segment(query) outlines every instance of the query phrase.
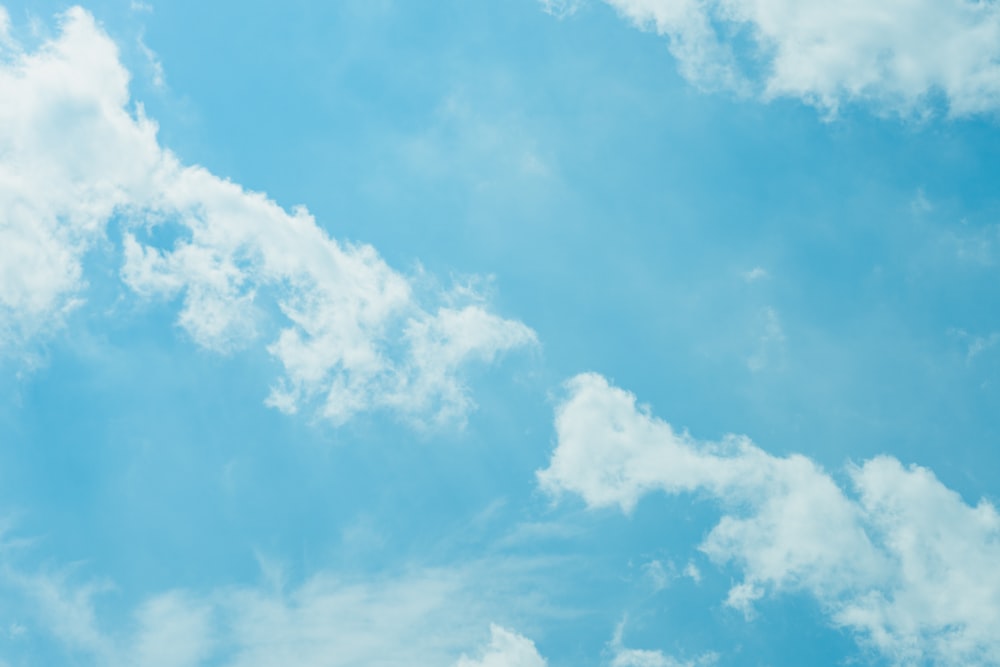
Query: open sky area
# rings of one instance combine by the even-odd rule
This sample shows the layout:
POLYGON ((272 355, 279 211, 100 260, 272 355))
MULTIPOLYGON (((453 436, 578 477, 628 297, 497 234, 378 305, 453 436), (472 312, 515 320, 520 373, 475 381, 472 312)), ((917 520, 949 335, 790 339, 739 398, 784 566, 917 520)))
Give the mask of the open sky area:
POLYGON ((272 2, 0 0, 0 667, 818 667, 847 665, 965 667, 1000 665, 1000 3, 995 0, 307 0, 272 2))

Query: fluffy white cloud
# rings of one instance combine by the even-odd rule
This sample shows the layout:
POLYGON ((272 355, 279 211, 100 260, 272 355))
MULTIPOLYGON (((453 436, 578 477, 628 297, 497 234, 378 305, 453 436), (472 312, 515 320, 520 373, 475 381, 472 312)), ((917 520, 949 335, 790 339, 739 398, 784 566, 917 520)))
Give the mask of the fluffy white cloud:
POLYGON ((31 54, 24 54, 9 40, 0 40, 0 98, 6 101, 0 108, 0 339, 0 343, 24 340, 58 321, 77 303, 76 296, 83 285, 81 258, 103 232, 105 224, 114 211, 140 196, 163 159, 155 141, 155 127, 140 114, 135 117, 126 112, 128 75, 118 64, 115 46, 100 36, 91 18, 77 8, 64 14, 62 36, 31 54))
POLYGON ((933 97, 941 96, 954 116, 1000 111, 1000 4, 975 0, 844 0, 832 3, 819 0, 604 0, 636 25, 667 36, 684 77, 705 88, 723 87, 768 98, 795 97, 834 113, 841 104, 867 100, 886 110, 907 114, 922 111, 933 97))
POLYGON ((541 487, 552 493, 574 492, 592 507, 617 506, 628 513, 643 495, 657 490, 669 493, 695 492, 715 498, 725 512, 700 547, 714 562, 735 564, 743 570, 743 580, 731 589, 727 603, 750 614, 755 599, 785 591, 806 591, 819 601, 835 625, 848 628, 896 664, 983 665, 1000 663, 1000 568, 1000 515, 986 500, 971 507, 924 468, 906 467, 891 457, 879 457, 848 469, 849 488, 842 488, 832 476, 804 456, 775 457, 743 437, 729 436, 718 442, 700 442, 651 415, 633 396, 594 374, 583 374, 568 382, 569 397, 556 410, 557 445, 548 468, 537 473, 541 487))
POLYGON ((197 166, 184 166, 156 141, 156 125, 129 108, 128 73, 120 63, 116 47, 85 11, 75 7, 63 15, 61 34, 30 54, 8 45, 0 62, 0 98, 11 101, 0 108, 0 323, 0 344, 22 341, 61 326, 65 313, 80 303, 85 289, 84 259, 112 221, 121 226, 123 242, 122 282, 145 298, 181 297, 183 305, 177 322, 197 344, 223 353, 249 346, 272 321, 281 329, 268 348, 285 370, 267 402, 289 413, 311 404, 338 424, 360 411, 383 407, 395 409, 417 422, 460 419, 471 404, 460 375, 467 361, 492 362, 500 352, 536 342, 533 330, 489 312, 474 293, 461 302, 447 294, 418 295, 411 278, 391 269, 371 246, 342 243, 329 236, 303 207, 289 213, 261 193, 250 192, 197 166), (178 239, 167 246, 151 241, 161 227, 178 239))
POLYGON ((491 625, 491 641, 478 660, 464 656, 458 660, 455 667, 546 667, 547 663, 539 654, 532 641, 516 633, 496 625, 491 625))

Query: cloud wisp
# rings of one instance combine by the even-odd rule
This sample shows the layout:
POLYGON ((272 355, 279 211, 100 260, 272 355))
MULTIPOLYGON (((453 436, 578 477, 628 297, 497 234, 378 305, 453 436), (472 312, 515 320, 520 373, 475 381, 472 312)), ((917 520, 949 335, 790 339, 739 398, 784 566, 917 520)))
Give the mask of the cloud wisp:
POLYGON ((523 323, 493 314, 482 296, 469 290, 418 289, 418 280, 388 267, 372 246, 341 242, 330 236, 302 206, 288 212, 261 193, 249 191, 198 166, 186 166, 157 142, 157 127, 128 96, 129 75, 120 62, 115 45, 84 10, 74 7, 61 16, 61 34, 29 53, 7 40, 0 45, 0 97, 11 102, 0 109, 0 206, 7 217, 0 226, 0 345, 15 346, 58 330, 86 298, 86 257, 108 238, 109 225, 122 235, 120 276, 124 284, 141 298, 181 301, 178 324, 197 345, 225 354, 256 344, 269 329, 279 329, 267 347, 284 371, 274 384, 267 404, 290 413, 307 406, 339 425, 363 410, 389 409, 420 425, 461 422, 472 404, 461 375, 467 362, 490 362, 507 350, 536 344, 535 333, 523 323))
MULTIPOLYGON (((18 566, 6 544, 0 544, 0 587, 8 608, 14 602, 18 620, 9 631, 12 640, 3 657, 16 660, 22 651, 31 654, 40 642, 74 664, 107 667, 138 665, 145 667, 269 667, 287 664, 330 667, 369 665, 376 667, 546 667, 550 664, 530 638, 490 620, 498 615, 519 620, 540 613, 522 589, 539 583, 532 578, 552 574, 534 571, 532 564, 490 559, 449 567, 414 567, 392 575, 351 579, 322 569, 296 585, 289 585, 279 564, 263 563, 261 583, 223 586, 203 591, 176 589, 151 594, 120 614, 109 614, 101 599, 122 594, 109 580, 78 582, 74 569, 26 571, 18 566)), ((628 648, 623 643, 624 620, 617 627, 599 663, 611 667, 711 667, 719 657, 711 652, 692 660, 679 660, 660 651, 628 648)))
POLYGON ((854 631, 862 643, 895 664, 984 665, 1000 662, 1000 644, 995 631, 1000 621, 1000 515, 987 500, 972 507, 925 468, 906 466, 886 455, 847 468, 847 488, 805 456, 774 457, 744 437, 730 435, 719 442, 703 442, 678 432, 637 403, 634 395, 612 385, 599 374, 582 374, 567 382, 568 395, 556 414, 557 444, 548 467, 537 474, 541 487, 552 494, 577 494, 591 507, 617 507, 628 514, 644 495, 658 491, 672 494, 691 493, 715 499, 724 514, 699 547, 716 563, 738 566, 744 578, 729 591, 727 604, 752 616, 755 600, 785 592, 808 593, 818 601, 834 625, 854 631))
POLYGON ((72 570, 27 570, 19 566, 6 545, 0 545, 0 589, 4 594, 4 613, 17 609, 18 640, 5 647, 5 657, 15 661, 22 650, 30 654, 41 644, 76 664, 101 666, 188 667, 215 665, 230 667, 268 667, 288 664, 331 667, 351 665, 437 667, 445 664, 460 667, 545 667, 531 641, 490 621, 496 612, 508 618, 529 612, 530 603, 514 601, 513 589, 523 584, 518 577, 533 576, 516 563, 490 561, 447 567, 413 567, 397 573, 358 579, 320 570, 294 586, 286 583, 281 572, 266 572, 261 583, 221 586, 202 591, 175 589, 148 595, 122 614, 110 613, 105 600, 122 595, 110 581, 80 582, 72 570), (492 627, 492 639, 480 648, 486 629, 492 627))
POLYGON ((604 0, 635 26, 666 36, 682 75, 704 89, 726 89, 767 99, 798 98, 833 115, 844 105, 857 102, 870 103, 882 112, 919 116, 942 100, 949 115, 957 117, 1000 111, 1000 5, 972 0, 850 0, 834 3, 810 0, 604 0))

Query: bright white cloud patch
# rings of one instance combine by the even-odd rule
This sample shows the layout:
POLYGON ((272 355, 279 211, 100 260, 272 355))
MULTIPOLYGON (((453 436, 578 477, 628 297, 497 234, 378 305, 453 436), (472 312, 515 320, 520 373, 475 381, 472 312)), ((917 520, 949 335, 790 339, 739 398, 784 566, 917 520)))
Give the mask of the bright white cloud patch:
POLYGON ((604 0, 637 25, 666 35, 684 76, 698 85, 759 93, 765 98, 796 97, 834 113, 841 104, 867 100, 886 110, 908 114, 922 110, 933 96, 942 96, 953 116, 1000 111, 1000 4, 977 0, 844 0, 836 3, 819 0, 604 0))
POLYGON ((268 348, 285 370, 267 402, 289 413, 310 404, 338 424, 360 411, 392 407, 416 421, 461 419, 471 403, 459 373, 467 361, 491 361, 502 351, 535 343, 535 335, 526 325, 491 314, 474 295, 459 303, 440 294, 420 298, 409 278, 388 266, 371 246, 340 243, 325 233, 303 207, 289 213, 262 194, 250 192, 199 167, 186 167, 157 143, 155 125, 141 114, 129 112, 128 74, 119 62, 117 49, 86 12, 76 7, 62 17, 62 35, 30 54, 8 48, 0 68, 0 140, 0 343, 17 343, 59 327, 67 311, 78 305, 85 293, 84 257, 102 239, 111 220, 122 227, 124 255, 121 278, 135 293, 148 298, 182 297, 179 325, 201 346, 224 353, 251 345, 275 316, 280 330, 268 348), (150 240, 158 229, 170 229, 177 240, 165 246, 150 240))
POLYGON ((155 127, 141 116, 133 117, 122 108, 128 102, 127 73, 119 66, 115 46, 98 32, 91 18, 77 8, 64 15, 62 36, 29 55, 23 55, 6 42, 0 63, 0 112, 0 343, 23 340, 59 322, 64 314, 75 305, 83 283, 81 258, 103 231, 108 219, 118 209, 147 196, 154 177, 165 161, 155 142, 155 127))
POLYGON ((851 629, 895 664, 984 665, 1000 663, 1000 568, 1000 514, 985 500, 971 507, 924 468, 906 467, 892 457, 879 457, 848 469, 850 487, 844 488, 829 474, 804 456, 775 457, 741 436, 728 436, 720 442, 700 442, 654 417, 629 394, 595 374, 583 374, 568 382, 569 397, 557 408, 557 444, 548 468, 538 473, 539 482, 549 493, 577 493, 592 507, 617 506, 628 513, 643 495, 654 491, 703 493, 718 500, 725 513, 700 548, 716 562, 739 565, 745 578, 731 589, 727 603, 750 613, 755 599, 789 590, 809 593, 819 601, 835 625, 851 629))
POLYGON ((539 654, 532 641, 516 633, 496 625, 491 625, 491 641, 480 657, 475 659, 464 656, 456 663, 456 667, 546 667, 547 663, 539 654))

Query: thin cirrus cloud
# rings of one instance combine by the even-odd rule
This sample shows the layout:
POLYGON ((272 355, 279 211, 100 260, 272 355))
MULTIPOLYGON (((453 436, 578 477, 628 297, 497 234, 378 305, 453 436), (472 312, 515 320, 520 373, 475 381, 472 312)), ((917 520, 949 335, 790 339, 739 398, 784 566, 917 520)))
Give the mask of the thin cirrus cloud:
POLYGON ((692 660, 681 660, 657 650, 639 649, 628 648, 623 645, 622 637, 625 625, 624 619, 617 627, 613 638, 609 645, 611 656, 610 667, 710 667, 718 662, 718 653, 707 653, 692 660))
POLYGON ((390 268, 372 246, 343 243, 331 238, 302 206, 289 213, 261 193, 251 192, 198 166, 185 166, 156 140, 156 124, 144 116, 141 106, 130 112, 127 72, 119 61, 117 49, 86 11, 74 7, 61 16, 61 34, 30 52, 6 37, 0 67, 0 98, 11 101, 0 109, 0 204, 8 217, 0 230, 0 343, 9 348, 58 330, 86 297, 85 258, 103 240, 111 223, 120 226, 123 243, 121 279, 139 298, 183 300, 177 324, 200 346, 223 354, 249 346, 261 337, 262 324, 278 321, 279 331, 266 347, 285 371, 273 386, 267 404, 290 413, 308 405, 338 425, 363 410, 390 409, 419 424, 461 421, 472 404, 462 380, 462 368, 470 361, 492 362, 503 351, 536 344, 535 332, 522 323, 495 315, 475 289, 418 289, 417 280, 390 268), (178 239, 167 246, 152 241, 161 228, 178 239))
POLYGON ((523 606, 491 588, 492 594, 483 594, 482 577, 524 576, 517 565, 503 562, 471 563, 458 567, 412 568, 396 575, 354 580, 321 570, 296 586, 287 586, 279 575, 256 585, 222 586, 201 592, 179 589, 159 592, 142 599, 122 617, 103 612, 102 600, 115 589, 110 582, 76 583, 71 571, 23 571, 5 553, 0 564, 0 586, 6 601, 19 600, 20 637, 5 648, 5 656, 15 661, 21 649, 29 655, 41 644, 79 665, 165 667, 195 667, 206 665, 233 667, 271 667, 275 665, 375 666, 540 667, 546 665, 531 641, 488 620, 493 613, 524 613, 523 606), (483 646, 484 631, 492 626, 492 639, 483 646))
MULTIPOLYGON (((165 667, 269 667, 288 664, 333 667, 364 665, 375 667, 547 667, 549 663, 532 639, 492 620, 500 617, 517 621, 568 612, 525 592, 545 585, 560 561, 498 557, 434 567, 414 565, 379 577, 348 577, 322 568, 297 584, 290 584, 280 563, 260 558, 261 581, 255 584, 223 585, 199 591, 179 588, 149 594, 122 611, 110 614, 103 602, 122 593, 110 579, 79 581, 79 564, 63 569, 24 567, 23 561, 34 549, 33 541, 11 539, 0 530, 0 590, 6 605, 15 605, 19 613, 4 657, 16 661, 20 655, 36 655, 39 644, 78 665, 165 667)), ((660 651, 629 648, 623 644, 624 619, 617 627, 600 663, 613 667, 711 667, 718 658, 711 652, 692 660, 679 660, 660 651)))
POLYGON ((644 495, 658 491, 670 494, 695 493, 715 499, 724 513, 699 548, 716 563, 736 565, 744 578, 730 589, 726 603, 752 616, 755 600, 787 592, 807 593, 818 601, 833 625, 853 631, 863 645, 877 651, 893 664, 984 665, 1000 663, 1000 575, 995 565, 1000 559, 1000 514, 985 499, 972 507, 925 468, 903 465, 893 457, 882 456, 848 467, 846 488, 809 458, 799 455, 775 457, 741 436, 728 436, 720 442, 701 442, 655 417, 631 395, 596 374, 582 374, 567 382, 568 395, 556 414, 557 443, 547 468, 538 472, 540 487, 553 494, 575 493, 591 507, 617 507, 628 514, 644 495))
MULTIPOLYGON (((850 0, 834 3, 812 0, 604 0, 637 26, 664 35, 683 75, 698 86, 710 89, 723 88, 768 99, 784 97, 801 99, 830 113, 853 101, 871 103, 884 112, 920 115, 939 99, 945 103, 948 114, 955 117, 1000 111, 1000 5, 972 0, 850 0)), ((543 0, 543 9, 553 3, 543 0)))

